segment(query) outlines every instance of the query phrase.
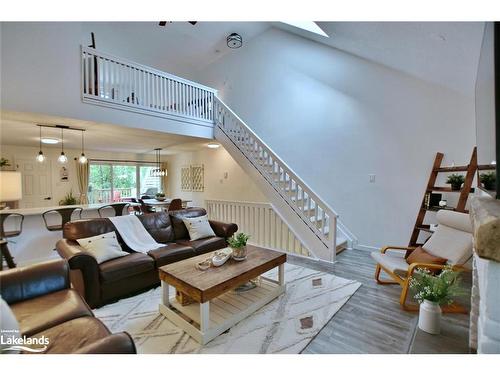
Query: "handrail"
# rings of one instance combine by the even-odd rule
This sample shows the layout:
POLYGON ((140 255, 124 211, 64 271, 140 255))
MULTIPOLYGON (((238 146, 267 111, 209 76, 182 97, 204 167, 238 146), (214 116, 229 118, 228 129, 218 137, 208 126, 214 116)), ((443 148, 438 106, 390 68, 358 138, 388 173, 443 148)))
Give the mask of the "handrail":
POLYGON ((214 117, 215 125, 232 140, 235 144, 288 204, 292 209, 323 243, 326 247, 334 251, 336 246, 336 227, 337 213, 314 192, 280 157, 276 155, 266 143, 248 127, 244 121, 240 118, 224 103, 216 96, 214 102, 214 117), (231 127, 230 122, 237 123, 241 126, 242 132, 231 127), (237 136, 231 135, 231 131, 236 131, 237 136), (295 200, 290 196, 293 192, 295 200), (266 168, 271 167, 271 172, 266 168), (311 211, 315 213, 311 217, 311 211), (226 118, 226 113, 230 119, 226 118))
POLYGON ((272 150, 243 120, 237 115, 216 95, 215 101, 222 105, 225 109, 231 113, 241 124, 245 126, 247 131, 255 138, 267 149, 266 151, 272 155, 274 159, 278 160, 294 177, 296 179, 300 181, 302 186, 312 193, 311 194, 315 200, 321 201, 324 206, 333 214, 338 217, 338 215, 334 209, 327 203, 320 198, 308 184, 298 177, 298 176, 288 164, 284 161, 276 154, 272 150))
POLYGON ((140 69, 167 78, 192 86, 211 92, 216 94, 218 90, 187 79, 165 72, 152 67, 135 62, 122 57, 119 57, 96 49, 89 47, 81 46, 82 52, 85 52, 89 54, 96 55, 100 56, 109 60, 112 60, 134 68, 140 69))
POLYGON ((213 102, 217 90, 183 78, 91 48, 81 46, 82 101, 121 109, 188 122, 193 124, 213 127, 213 102))

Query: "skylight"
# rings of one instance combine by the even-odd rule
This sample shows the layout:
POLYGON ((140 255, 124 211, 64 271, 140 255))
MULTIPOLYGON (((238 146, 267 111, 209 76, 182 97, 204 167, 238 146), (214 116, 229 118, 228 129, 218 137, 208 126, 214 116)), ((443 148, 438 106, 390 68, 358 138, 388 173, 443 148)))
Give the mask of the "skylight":
POLYGON ((315 22, 311 21, 281 21, 281 22, 303 30, 317 34, 325 37, 329 37, 315 22))

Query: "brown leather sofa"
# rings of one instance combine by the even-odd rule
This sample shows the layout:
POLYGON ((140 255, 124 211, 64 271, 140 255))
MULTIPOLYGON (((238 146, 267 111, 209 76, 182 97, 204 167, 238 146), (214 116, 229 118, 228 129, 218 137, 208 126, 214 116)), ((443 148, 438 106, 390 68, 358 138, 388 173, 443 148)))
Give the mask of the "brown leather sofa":
POLYGON ((166 245, 156 249, 153 249, 146 254, 132 251, 124 242, 117 231, 117 238, 123 250, 131 254, 126 256, 114 259, 98 264, 95 259, 79 246, 76 240, 117 230, 108 218, 78 220, 65 224, 63 231, 63 239, 57 242, 56 248, 61 257, 67 260, 73 273, 72 281, 76 284, 84 284, 79 290, 89 305, 94 308, 143 291, 159 285, 158 267, 226 247, 226 239, 234 234, 238 228, 236 224, 228 224, 215 221, 209 221, 216 236, 190 242, 189 234, 182 220, 185 217, 197 217, 207 214, 203 208, 190 208, 181 210, 166 212, 161 212, 138 216, 146 229, 156 241, 166 245))
POLYGON ((70 288, 69 271, 69 264, 64 260, 54 260, 30 266, 12 269, 0 272, 0 289, 2 297, 9 305, 19 323, 21 334, 27 337, 40 337, 45 336, 49 341, 48 348, 44 353, 54 354, 77 353, 108 354, 136 354, 136 348, 132 338, 126 333, 111 334, 101 321, 95 318, 89 307, 76 291, 70 288))

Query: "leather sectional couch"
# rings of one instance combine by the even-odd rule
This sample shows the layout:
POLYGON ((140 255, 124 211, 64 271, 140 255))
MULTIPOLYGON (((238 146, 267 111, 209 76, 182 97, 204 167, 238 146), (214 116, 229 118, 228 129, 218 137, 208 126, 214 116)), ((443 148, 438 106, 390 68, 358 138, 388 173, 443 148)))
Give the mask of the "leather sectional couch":
POLYGON ((70 288, 69 271, 69 264, 64 260, 55 260, 30 266, 11 269, 0 273, 0 290, 2 298, 6 301, 18 321, 21 336, 36 338, 46 337, 49 341, 47 349, 44 353, 51 354, 81 353, 100 354, 136 354, 136 348, 131 337, 126 332, 111 334, 101 321, 95 318, 89 307, 76 291, 70 288))
POLYGON ((229 224, 213 221, 209 222, 216 236, 198 240, 190 241, 189 234, 182 220, 185 217, 196 217, 206 215, 206 211, 202 208, 189 208, 181 210, 166 212, 161 212, 138 216, 145 228, 157 242, 165 244, 165 246, 151 250, 146 254, 132 251, 124 242, 117 231, 117 237, 122 249, 131 254, 107 261, 100 264, 79 245, 76 240, 110 232, 116 230, 110 220, 105 218, 79 220, 66 223, 63 229, 63 239, 57 242, 56 248, 60 256, 68 261, 72 272, 72 283, 81 286, 77 288, 90 306, 94 308, 143 291, 156 286, 160 284, 158 270, 161 266, 226 247, 226 239, 234 234, 238 228, 236 224, 229 224))

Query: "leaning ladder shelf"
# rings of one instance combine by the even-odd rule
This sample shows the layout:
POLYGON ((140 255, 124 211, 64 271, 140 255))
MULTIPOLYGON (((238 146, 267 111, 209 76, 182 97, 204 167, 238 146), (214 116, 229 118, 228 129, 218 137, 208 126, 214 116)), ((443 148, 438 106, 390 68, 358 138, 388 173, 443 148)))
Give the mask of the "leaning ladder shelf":
POLYGON ((427 211, 435 211, 438 209, 426 206, 426 195, 435 192, 455 192, 460 194, 457 206, 452 210, 459 212, 467 212, 465 208, 470 193, 473 192, 472 185, 476 170, 478 169, 477 160, 477 152, 476 147, 474 147, 469 164, 464 166, 453 166, 445 167, 440 165, 445 154, 438 152, 436 155, 433 166, 416 220, 409 243, 409 247, 419 246, 418 240, 420 232, 425 232, 432 233, 428 224, 423 224, 425 217, 427 211), (466 172, 465 181, 460 190, 453 190, 449 187, 443 187, 435 186, 436 181, 439 173, 449 173, 452 172, 466 172))

